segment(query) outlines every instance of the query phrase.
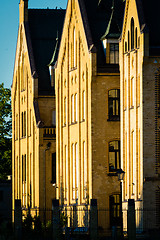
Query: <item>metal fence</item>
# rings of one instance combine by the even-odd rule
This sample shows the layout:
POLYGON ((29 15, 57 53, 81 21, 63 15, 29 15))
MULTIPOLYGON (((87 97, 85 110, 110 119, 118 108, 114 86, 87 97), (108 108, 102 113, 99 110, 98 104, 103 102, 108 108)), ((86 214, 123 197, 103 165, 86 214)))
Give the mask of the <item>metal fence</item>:
MULTIPOLYGON (((61 230, 61 234, 62 238, 69 239, 74 239, 75 236, 81 236, 80 239, 85 238, 89 239, 91 229, 90 228, 91 214, 91 210, 89 205, 84 206, 73 205, 75 206, 69 206, 59 207, 59 212, 60 218, 59 227, 61 230)), ((21 209, 22 214, 21 218, 22 222, 22 233, 23 239, 28 239, 28 234, 30 239, 32 235, 36 239, 53 239, 53 220, 54 218, 52 209, 21 209)), ((97 227, 99 239, 106 237, 106 239, 122 239, 124 238, 128 239, 127 232, 127 209, 123 209, 122 213, 122 220, 121 224, 117 224, 111 220, 111 216, 119 217, 116 212, 111 214, 111 211, 108 209, 97 209, 97 227)), ((155 240, 160 238, 160 227, 159 218, 157 213, 155 209, 136 209, 134 213, 135 215, 136 236, 138 240, 139 239, 155 240)), ((5 221, 5 225, 1 220, 0 225, 0 236, 5 234, 5 229, 10 234, 14 234, 15 228, 10 224, 5 221)), ((15 213, 13 210, 13 216, 15 213)))

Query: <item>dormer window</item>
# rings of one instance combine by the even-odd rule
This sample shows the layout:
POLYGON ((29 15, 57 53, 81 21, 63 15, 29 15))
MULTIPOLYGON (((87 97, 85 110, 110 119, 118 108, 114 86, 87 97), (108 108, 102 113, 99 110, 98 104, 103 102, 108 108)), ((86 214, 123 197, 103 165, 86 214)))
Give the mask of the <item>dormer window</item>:
POLYGON ((49 70, 51 85, 51 87, 55 87, 55 76, 54 67, 51 65, 49 65, 49 70))
POLYGON ((111 64, 119 64, 119 44, 118 39, 106 39, 102 40, 102 43, 104 51, 106 58, 106 63, 111 64))
POLYGON ((110 43, 110 64, 118 64, 119 62, 119 44, 117 43, 110 43))

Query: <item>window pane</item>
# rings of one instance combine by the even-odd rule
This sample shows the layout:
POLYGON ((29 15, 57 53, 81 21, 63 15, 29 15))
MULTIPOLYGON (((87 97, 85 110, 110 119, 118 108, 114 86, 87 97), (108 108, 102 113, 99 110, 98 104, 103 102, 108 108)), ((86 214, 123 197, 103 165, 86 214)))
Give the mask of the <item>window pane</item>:
POLYGON ((116 111, 115 115, 119 115, 119 103, 117 99, 116 101, 116 111))
POLYGON ((119 149, 119 146, 118 141, 114 141, 114 149, 117 150, 119 149))
POLYGON ((75 115, 76 119, 75 119, 77 123, 78 119, 78 105, 77 94, 75 94, 75 115))
POLYGON ((108 111, 109 119, 112 120, 119 120, 120 116, 119 108, 120 106, 120 90, 118 89, 113 89, 115 90, 110 90, 108 93, 108 111))
POLYGON ((115 169, 115 153, 113 152, 109 152, 109 170, 111 171, 115 169))
POLYGON ((113 100, 113 115, 117 115, 116 114, 115 101, 116 100, 113 100))
POLYGON ((113 141, 109 143, 109 171, 115 171, 120 168, 120 146, 119 141, 113 141))
POLYGON ((120 169, 120 165, 119 156, 119 152, 115 153, 117 154, 117 169, 120 169))
POLYGON ((74 121, 74 95, 72 95, 72 96, 71 99, 72 97, 71 103, 72 101, 72 124, 74 121))

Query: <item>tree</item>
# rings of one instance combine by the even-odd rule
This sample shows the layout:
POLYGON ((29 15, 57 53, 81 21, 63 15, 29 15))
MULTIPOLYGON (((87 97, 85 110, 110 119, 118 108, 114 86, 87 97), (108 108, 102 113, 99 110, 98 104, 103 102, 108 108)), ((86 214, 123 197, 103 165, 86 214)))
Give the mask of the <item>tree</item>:
POLYGON ((10 89, 4 88, 4 83, 0 84, 0 179, 1 179, 5 180, 7 177, 7 175, 11 175, 11 158, 12 140, 11 138, 12 134, 12 129, 11 110, 11 93, 10 89))

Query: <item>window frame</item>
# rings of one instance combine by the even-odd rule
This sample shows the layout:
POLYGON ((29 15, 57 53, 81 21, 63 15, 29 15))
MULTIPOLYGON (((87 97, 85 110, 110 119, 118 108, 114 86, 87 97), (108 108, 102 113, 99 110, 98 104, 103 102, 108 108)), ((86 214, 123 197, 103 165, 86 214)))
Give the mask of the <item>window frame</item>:
MULTIPOLYGON (((120 121, 120 89, 110 89, 108 92, 108 121, 120 121), (118 115, 115 114, 114 116, 113 111, 112 109, 112 114, 110 113, 111 105, 112 104, 112 107, 114 103, 115 110, 116 113, 117 110, 116 103, 118 100, 118 115), (119 97, 110 97, 109 95, 110 91, 112 91, 115 90, 117 91, 117 96, 119 97), (113 101, 114 101, 116 102, 113 103, 113 101), (112 103, 111 102, 112 100, 112 103)), ((112 108, 113 110, 113 107, 112 108)))
POLYGON ((121 158, 120 153, 120 140, 113 140, 108 143, 108 165, 109 173, 116 173, 118 169, 122 168, 121 167, 121 161, 120 156, 121 158), (109 155, 110 152, 114 152, 115 154, 114 161, 116 162, 114 163, 115 167, 114 169, 111 169, 110 164, 110 155, 109 157, 110 153, 109 155), (110 143, 112 143, 113 142, 118 142, 118 150, 114 149, 115 150, 110 151, 110 143), (117 153, 119 156, 119 168, 117 168, 118 163, 117 165, 118 158, 117 160, 117 158, 117 153))

